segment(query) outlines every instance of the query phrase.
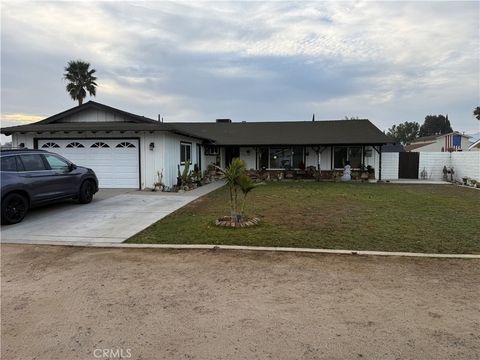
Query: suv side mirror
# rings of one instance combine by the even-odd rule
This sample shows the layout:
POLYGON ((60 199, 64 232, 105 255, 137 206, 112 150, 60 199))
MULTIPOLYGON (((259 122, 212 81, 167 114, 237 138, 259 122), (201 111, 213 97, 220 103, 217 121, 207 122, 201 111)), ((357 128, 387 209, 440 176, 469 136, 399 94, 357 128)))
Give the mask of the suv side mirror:
POLYGON ((78 167, 75 165, 76 164, 70 163, 68 169, 69 167, 69 171, 72 171, 76 169, 78 167))

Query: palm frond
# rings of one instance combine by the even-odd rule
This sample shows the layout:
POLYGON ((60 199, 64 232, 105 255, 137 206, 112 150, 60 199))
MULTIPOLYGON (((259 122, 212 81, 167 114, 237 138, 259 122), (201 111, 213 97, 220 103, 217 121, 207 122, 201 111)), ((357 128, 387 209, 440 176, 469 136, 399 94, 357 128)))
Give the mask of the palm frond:
POLYGON ((97 77, 92 75, 97 71, 94 69, 90 69, 90 63, 80 60, 70 60, 65 68, 64 79, 68 81, 66 88, 67 91, 74 100, 78 100, 80 105, 87 94, 92 96, 96 96, 96 92, 97 82, 96 84, 97 77))

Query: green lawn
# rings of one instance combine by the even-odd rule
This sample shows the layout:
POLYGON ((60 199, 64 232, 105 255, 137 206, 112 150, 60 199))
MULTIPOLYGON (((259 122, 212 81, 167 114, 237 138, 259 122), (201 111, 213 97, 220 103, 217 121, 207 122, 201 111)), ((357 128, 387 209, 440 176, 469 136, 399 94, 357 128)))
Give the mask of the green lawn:
POLYGON ((310 182, 285 181, 264 184, 251 191, 247 213, 261 217, 261 225, 251 228, 221 228, 214 225, 216 217, 229 214, 227 188, 223 188, 193 202, 151 226, 127 241, 131 243, 145 243, 226 244, 260 246, 304 247, 338 249, 397 251, 443 253, 480 253, 480 191, 448 185, 411 185, 310 182))

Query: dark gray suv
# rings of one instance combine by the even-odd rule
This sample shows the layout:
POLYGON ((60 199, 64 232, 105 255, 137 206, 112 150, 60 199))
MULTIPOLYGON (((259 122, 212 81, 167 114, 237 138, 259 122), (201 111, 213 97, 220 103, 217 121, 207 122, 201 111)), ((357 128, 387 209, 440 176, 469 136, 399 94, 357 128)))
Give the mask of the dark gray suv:
POLYGON ((1 216, 2 224, 13 224, 22 221, 29 208, 38 206, 64 199, 74 198, 83 204, 90 203, 98 189, 98 180, 93 170, 75 165, 66 159, 56 154, 41 150, 19 149, 17 150, 4 150, 0 151, 1 167, 1 216))

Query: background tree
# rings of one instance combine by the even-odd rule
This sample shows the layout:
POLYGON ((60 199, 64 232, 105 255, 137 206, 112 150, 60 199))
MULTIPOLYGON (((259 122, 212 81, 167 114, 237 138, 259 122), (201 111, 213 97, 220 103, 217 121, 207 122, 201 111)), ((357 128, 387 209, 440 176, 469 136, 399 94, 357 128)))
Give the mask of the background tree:
POLYGON ((420 126, 420 124, 416 122, 405 122, 398 125, 394 125, 388 129, 387 134, 398 142, 404 145, 412 141, 418 137, 420 126))
POLYGON ((90 63, 79 60, 73 61, 73 60, 68 62, 67 66, 65 68, 64 79, 68 81, 66 88, 67 91, 73 100, 78 100, 79 106, 81 105, 88 92, 90 96, 95 96, 96 94, 97 78, 93 74, 97 71, 94 69, 90 69, 90 63))
POLYGON ((448 115, 444 116, 445 115, 429 115, 425 117, 425 120, 421 127, 420 126, 419 136, 425 136, 438 135, 445 134, 453 132, 453 130, 448 119, 448 115))
POLYGON ((475 116, 477 120, 480 120, 480 108, 478 105, 473 111, 473 115, 475 116))

